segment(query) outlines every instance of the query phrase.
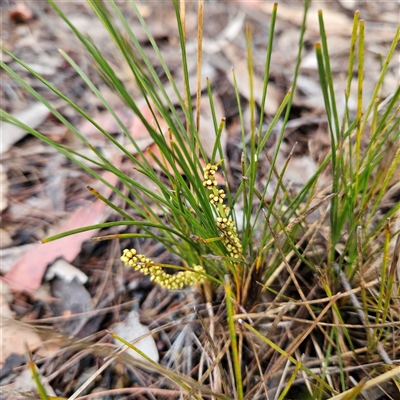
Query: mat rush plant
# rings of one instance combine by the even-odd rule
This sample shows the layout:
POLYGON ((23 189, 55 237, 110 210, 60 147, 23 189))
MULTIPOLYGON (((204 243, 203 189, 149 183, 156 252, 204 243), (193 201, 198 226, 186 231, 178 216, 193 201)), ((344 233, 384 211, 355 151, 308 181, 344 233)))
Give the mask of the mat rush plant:
MULTIPOLYGON (((301 61, 309 2, 304 1, 304 15, 291 90, 266 128, 263 116, 257 122, 253 83, 254 72, 250 29, 246 30, 249 84, 250 132, 246 132, 236 74, 232 71, 242 132, 242 177, 235 188, 228 187, 229 168, 220 142, 225 120, 217 121, 210 83, 207 88, 215 130, 215 143, 212 151, 206 151, 199 133, 200 110, 203 1, 198 2, 199 41, 196 90, 190 87, 185 38, 185 4, 173 1, 180 41, 184 89, 181 93, 135 1, 129 3, 142 26, 164 73, 161 79, 119 7, 113 0, 88 2, 108 31, 152 114, 152 121, 148 120, 109 62, 93 41, 77 30, 53 0, 49 2, 86 48, 101 76, 143 123, 162 156, 143 151, 119 117, 87 75, 68 54, 60 52, 115 119, 124 135, 124 142, 115 139, 74 102, 8 50, 2 50, 98 129, 130 163, 134 170, 152 182, 153 188, 142 184, 108 160, 49 102, 3 61, 0 66, 25 90, 48 107, 55 116, 92 150, 93 157, 85 156, 45 136, 1 110, 1 119, 19 126, 53 147, 92 176, 110 187, 126 204, 124 210, 92 190, 93 194, 108 204, 121 216, 121 220, 87 227, 48 238, 44 242, 91 229, 127 226, 130 232, 96 240, 119 238, 127 244, 120 257, 123 263, 148 276, 157 284, 171 290, 187 288, 199 295, 194 311, 175 323, 182 326, 177 342, 166 355, 176 361, 146 364, 133 363, 169 378, 171 384, 163 380, 163 388, 182 390, 179 398, 260 399, 399 399, 400 377, 400 296, 398 262, 400 253, 399 224, 400 202, 393 185, 398 184, 400 157, 400 87, 393 88, 393 95, 382 103, 379 94, 400 36, 397 30, 368 104, 363 97, 364 45, 364 22, 355 14, 350 47, 344 114, 339 115, 322 12, 319 13, 320 42, 315 45, 319 77, 330 139, 330 150, 310 179, 297 194, 284 183, 285 173, 291 161, 291 154, 280 171, 276 163, 289 119, 301 61), (160 264, 149 254, 140 254, 138 238, 145 238, 161 244, 180 264, 160 264), (101 170, 112 171, 127 190, 111 185, 99 174, 101 170), (349 106, 353 84, 357 86, 357 108, 354 116, 349 106), (260 184, 260 164, 268 162, 269 173, 265 184, 260 184), (266 148, 267 140, 278 131, 276 146, 271 155, 266 148), (178 103, 173 103, 165 88, 167 82, 172 88, 178 103), (190 355, 182 360, 183 343, 189 343, 190 355), (274 187, 273 195, 267 199, 267 187, 274 187), (353 83, 354 69, 358 80, 353 83)), ((260 110, 265 110, 278 6, 274 4, 271 16, 260 110)), ((182 309, 194 306, 181 297, 182 309)), ((136 347, 120 338, 123 344, 139 352, 136 347)))
MULTIPOLYGON (((200 265, 195 265, 192 270, 182 271, 172 275, 166 273, 159 265, 155 265, 153 261, 142 254, 137 254, 136 249, 124 249, 121 259, 125 264, 141 272, 145 275, 150 275, 150 279, 156 283, 171 290, 177 289, 181 289, 186 285, 191 285, 204 283, 205 279, 201 274, 204 273, 204 268, 200 265)), ((223 203, 225 197, 225 193, 223 189, 218 189, 215 174, 218 169, 217 165, 208 164, 204 169, 204 179, 203 184, 208 190, 212 192, 209 196, 210 203, 216 207, 220 216, 216 218, 216 225, 220 231, 220 235, 223 243, 232 258, 242 257, 242 246, 240 242, 234 222, 231 218, 227 218, 230 209, 223 203)))

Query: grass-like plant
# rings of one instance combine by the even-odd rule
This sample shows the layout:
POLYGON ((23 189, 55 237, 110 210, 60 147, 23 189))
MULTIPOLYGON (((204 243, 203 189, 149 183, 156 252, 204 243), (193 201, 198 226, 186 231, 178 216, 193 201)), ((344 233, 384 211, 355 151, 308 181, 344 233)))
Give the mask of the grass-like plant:
MULTIPOLYGON (((152 156, 157 166, 156 171, 120 118, 90 79, 68 54, 60 52, 115 119, 124 135, 124 140, 137 150, 134 155, 64 94, 7 50, 2 50, 90 122, 130 160, 134 169, 151 180, 158 191, 143 186, 117 168, 107 159, 39 93, 3 62, 1 66, 29 93, 48 107, 50 111, 93 151, 93 157, 84 156, 23 124, 4 111, 0 115, 1 120, 18 125, 56 149, 97 179, 102 180, 99 170, 106 170, 115 174, 129 193, 105 182, 127 205, 123 210, 92 191, 120 214, 121 220, 82 228, 45 239, 43 243, 86 230, 119 226, 138 226, 142 233, 115 235, 124 239, 143 237, 160 243, 181 261, 180 265, 161 264, 131 246, 124 250, 120 260, 147 275, 156 283, 173 291, 190 285, 206 303, 225 306, 224 319, 218 319, 209 311, 209 324, 219 326, 216 330, 201 321, 204 330, 203 344, 209 351, 207 369, 197 382, 160 366, 153 366, 155 372, 165 374, 183 390, 183 398, 273 398, 277 399, 294 398, 289 392, 300 385, 303 391, 297 398, 353 399, 370 388, 392 379, 394 389, 400 386, 400 369, 392 360, 398 358, 400 289, 396 269, 400 250, 399 231, 395 229, 400 210, 399 202, 383 209, 382 203, 400 163, 400 148, 395 146, 400 136, 400 87, 395 88, 392 96, 381 108, 379 95, 387 70, 399 41, 400 29, 396 33, 369 101, 363 104, 364 22, 355 14, 351 38, 344 114, 339 116, 322 11, 319 15, 320 39, 315 48, 331 146, 329 153, 320 163, 316 172, 298 193, 294 193, 282 184, 290 156, 282 170, 277 170, 276 163, 291 110, 302 54, 309 1, 304 1, 304 20, 299 32, 298 52, 291 89, 265 130, 263 117, 257 122, 253 83, 252 39, 250 30, 246 31, 250 98, 250 132, 246 132, 238 89, 235 85, 243 138, 242 178, 234 192, 226 183, 227 170, 220 139, 225 120, 217 121, 210 84, 207 89, 214 119, 215 143, 211 155, 204 149, 199 134, 199 118, 192 113, 200 98, 201 63, 198 67, 198 83, 196 101, 191 96, 185 41, 185 16, 177 0, 173 1, 179 33, 185 92, 180 92, 158 46, 134 2, 131 6, 147 35, 165 77, 174 90, 178 104, 173 103, 164 88, 164 84, 116 3, 87 0, 107 29, 152 113, 153 121, 147 120, 110 63, 94 43, 75 28, 53 0, 48 0, 83 44, 104 79, 143 123, 163 157, 152 156), (268 178, 263 191, 259 191, 259 159, 266 154, 270 164, 268 178), (269 155, 264 147, 275 129, 280 131, 275 152, 269 155), (350 90, 354 83, 357 87, 357 113, 352 115, 349 108, 350 90), (268 187, 274 179, 277 183, 271 200, 265 200, 268 187), (311 294, 305 291, 304 279, 310 280, 311 294), (240 202, 244 205, 240 218, 235 206, 240 202), (308 217, 318 211, 320 216, 311 223, 308 217), (221 171, 224 181, 219 183, 216 177, 221 171), (303 353, 315 355, 305 360, 303 353), (358 80, 352 82, 355 68, 358 80), (265 332, 265 317, 270 321, 265 332), (217 294, 224 289, 223 299, 217 294), (250 144, 244 139, 249 133, 250 144), (352 376, 351 367, 358 372, 352 376)), ((261 111, 267 99, 277 8, 275 3, 271 17, 265 64, 261 111)), ((199 29, 201 33, 203 2, 199 0, 199 29)), ((198 48, 201 61, 201 39, 198 48)))

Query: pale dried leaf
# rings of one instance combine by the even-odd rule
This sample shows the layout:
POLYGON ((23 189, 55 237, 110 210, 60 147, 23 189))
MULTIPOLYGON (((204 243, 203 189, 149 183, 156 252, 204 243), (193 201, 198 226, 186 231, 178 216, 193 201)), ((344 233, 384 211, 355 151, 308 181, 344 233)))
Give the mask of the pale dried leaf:
MULTIPOLYGON (((5 230, 1 228, 0 229, 0 248, 8 247, 8 246, 12 245, 13 241, 9 233, 5 230)), ((3 266, 0 266, 0 271, 2 271, 3 270, 3 266)))
POLYGON ((283 180, 287 182, 290 182, 297 186, 303 186, 307 183, 317 170, 317 166, 315 162, 308 156, 304 156, 300 157, 293 157, 290 161, 285 172, 283 180))
MULTIPOLYGON (((63 315, 68 316, 68 315, 81 313, 93 310, 93 303, 89 293, 81 283, 76 278, 70 282, 66 282, 62 279, 55 278, 51 283, 51 291, 54 297, 60 300, 51 304, 51 308, 56 316, 63 315)), ((79 323, 79 320, 69 321, 67 331, 70 331, 70 326, 76 323, 79 323)), ((66 332, 65 328, 63 332, 66 332)))
MULTIPOLYGON (((9 185, 7 175, 4 169, 4 168, 3 164, 0 164, 0 212, 1 212, 7 208, 8 204, 7 194, 9 185)), ((3 242, 3 236, 1 242, 1 247, 5 247, 4 243, 3 242)))
POLYGON ((358 0, 348 0, 342 1, 344 0, 338 0, 341 6, 342 7, 346 9, 351 11, 355 11, 357 9, 359 2, 358 0))
POLYGON ((26 64, 28 65, 27 66, 33 70, 38 74, 44 77, 47 76, 53 76, 57 73, 57 69, 56 67, 51 65, 52 64, 40 63, 36 63, 30 62, 26 64))
POLYGON ((4 298, 8 303, 9 304, 11 303, 13 299, 13 295, 9 287, 4 281, 0 281, 0 296, 3 296, 4 298))
MULTIPOLYGON (((203 52, 208 55, 212 55, 221 51, 223 47, 227 45, 227 43, 234 41, 243 29, 243 24, 246 16, 244 12, 239 12, 235 18, 229 21, 228 25, 220 32, 216 38, 214 37, 211 38, 203 37, 203 52)), ((195 43, 196 47, 197 52, 197 43, 195 43)))
POLYGON ((89 293, 83 285, 75 279, 68 283, 61 279, 56 278, 51 281, 51 290, 54 297, 58 300, 50 304, 50 306, 56 316, 65 316, 65 320, 61 322, 58 328, 59 331, 65 334, 75 336, 82 326, 82 323, 86 323, 86 319, 75 319, 69 320, 68 316, 75 314, 84 313, 93 310, 94 307, 92 299, 89 293))
POLYGON ((88 279, 88 276, 80 270, 71 264, 66 261, 62 259, 59 259, 53 263, 48 269, 45 276, 45 280, 50 280, 57 277, 63 280, 64 282, 69 283, 75 279, 82 284, 86 283, 88 279))
MULTIPOLYGON (((31 370, 27 368, 17 377, 14 383, 14 389, 23 392, 33 392, 33 393, 37 392, 37 386, 33 378, 31 370)), ((40 379, 45 389, 47 395, 55 397, 56 395, 53 389, 50 385, 39 373, 40 379)), ((23 396, 21 397, 15 397, 15 400, 24 400, 29 398, 23 396)))
MULTIPOLYGON (((299 75, 297 82, 297 87, 294 95, 293 104, 300 107, 306 107, 310 109, 319 109, 323 108, 323 99, 321 89, 318 83, 313 79, 304 75, 299 75)), ((314 59, 314 57, 311 58, 314 59)))
MULTIPOLYGON (((153 337, 148 333, 150 332, 148 327, 141 324, 139 319, 139 315, 137 311, 131 311, 125 320, 115 324, 111 327, 111 331, 127 341, 131 342, 144 335, 148 335, 133 345, 144 353, 151 359, 157 363, 159 360, 159 354, 153 337)), ((146 360, 132 349, 128 349, 126 353, 130 354, 133 358, 140 360, 146 360)), ((114 338, 114 343, 120 347, 121 342, 114 338)))
MULTIPOLYGON (((16 113, 12 116, 14 117, 26 125, 34 129, 42 123, 46 119, 50 112, 44 104, 37 102, 24 111, 16 113)), ((15 125, 5 122, 1 122, 0 128, 3 134, 2 137, 2 145, 0 151, 1 154, 9 150, 12 146, 15 143, 21 139, 28 133, 23 129, 15 125)))
POLYGON ((235 39, 243 29, 243 24, 245 20, 246 14, 240 11, 239 11, 235 18, 231 19, 227 25, 220 33, 217 38, 217 41, 227 41, 231 42, 235 40, 235 39))
POLYGON ((28 325, 15 320, 12 312, 4 295, 0 295, 0 327, 1 331, 0 340, 0 365, 2 365, 9 356, 13 353, 21 355, 26 353, 26 347, 31 351, 35 351, 42 343, 42 342, 38 334, 28 325))

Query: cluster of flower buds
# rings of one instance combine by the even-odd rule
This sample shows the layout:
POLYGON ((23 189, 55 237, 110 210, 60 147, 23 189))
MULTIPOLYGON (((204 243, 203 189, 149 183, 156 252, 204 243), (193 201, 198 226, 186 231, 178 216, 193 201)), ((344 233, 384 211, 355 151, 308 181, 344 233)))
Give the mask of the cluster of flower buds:
POLYGON ((219 192, 215 194, 213 193, 209 195, 210 199, 210 201, 213 205, 222 204, 225 197, 226 196, 224 191, 225 190, 221 189, 217 191, 219 192))
POLYGON ((208 164, 207 165, 204 169, 204 180, 203 185, 208 188, 206 189, 212 190, 217 187, 217 182, 215 178, 216 170, 217 172, 218 168, 216 165, 208 164))
POLYGON ((217 207, 218 212, 221 216, 216 219, 216 224, 220 231, 222 240, 228 251, 231 257, 236 258, 241 257, 242 253, 242 246, 233 220, 227 217, 229 209, 223 202, 226 195, 223 189, 218 189, 215 175, 218 169, 218 166, 213 164, 208 164, 204 169, 204 178, 203 185, 212 192, 209 196, 211 204, 217 207))
POLYGON ((169 274, 163 270, 160 266, 156 264, 149 258, 142 254, 137 254, 136 249, 124 249, 121 259, 125 264, 146 275, 150 275, 150 279, 156 283, 171 290, 182 289, 184 286, 198 284, 204 282, 204 267, 197 265, 192 270, 181 271, 175 274, 169 274))

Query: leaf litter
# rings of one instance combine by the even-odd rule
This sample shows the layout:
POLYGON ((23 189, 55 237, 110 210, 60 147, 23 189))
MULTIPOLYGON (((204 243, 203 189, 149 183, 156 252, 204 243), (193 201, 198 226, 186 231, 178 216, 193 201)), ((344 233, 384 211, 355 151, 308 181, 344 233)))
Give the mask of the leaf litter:
MULTIPOLYGON (((21 224, 16 213, 9 213, 16 197, 6 196, 10 205, 3 212, 7 231, 14 242, 3 242, 8 248, 17 242, 22 253, 15 257, 14 264, 3 276, 14 291, 14 300, 1 299, 4 309, 3 317, 13 322, 30 315, 32 320, 61 318, 46 324, 59 332, 65 327, 65 342, 72 345, 40 366, 43 376, 52 376, 52 385, 60 394, 69 395, 79 387, 80 375, 94 371, 91 366, 104 358, 104 345, 111 352, 120 345, 111 341, 103 329, 114 330, 129 341, 129 330, 145 333, 171 321, 190 319, 195 301, 188 292, 166 294, 164 289, 154 287, 137 273, 125 270, 111 259, 117 259, 118 251, 105 241, 99 246, 84 246, 94 232, 79 235, 24 251, 21 247, 38 240, 57 226, 60 231, 89 224, 111 217, 97 200, 79 207, 87 195, 77 181, 81 178, 70 164, 60 166, 57 174, 65 170, 72 176, 70 185, 58 184, 66 202, 54 197, 53 203, 65 204, 60 216, 69 219, 63 224, 40 212, 29 203, 27 193, 51 177, 40 174, 54 155, 45 151, 35 138, 22 138, 26 134, 20 131, 19 136, 13 134, 4 151, 4 170, 10 177, 11 190, 23 193, 19 200, 26 210, 31 210, 32 222, 21 224), (69 319, 73 313, 80 314, 101 312, 91 303, 99 286, 104 289, 104 300, 97 305, 110 310, 91 332, 95 337, 86 339, 96 350, 91 354, 83 347, 74 371, 65 372, 62 365, 74 359, 73 341, 68 342, 70 333, 77 333, 91 322, 89 317, 71 325, 69 319), (49 302, 40 301, 38 312, 34 311, 35 291, 44 285, 43 278, 48 267, 60 258, 81 269, 88 282, 67 278, 68 283, 55 277, 52 294, 63 302, 64 309, 52 308, 49 302), (18 163, 26 170, 17 176, 10 174, 18 163), (67 302, 75 297, 81 307, 72 311, 74 305, 67 302), (139 306, 138 311, 131 311, 132 300, 139 306), (72 198, 75 204, 72 209, 66 209, 72 198), (103 349, 96 347, 96 341, 103 344, 103 349), (103 268, 108 263, 112 268, 107 271, 103 268), (18 312, 12 313, 9 307, 14 307, 18 312), (36 158, 31 152, 36 147, 36 158)), ((240 134, 236 113, 231 106, 233 98, 231 66, 240 78, 238 87, 245 108, 249 94, 246 79, 244 24, 250 23, 255 33, 255 66, 262 65, 267 33, 264 23, 269 17, 272 7, 268 2, 240 1, 235 3, 206 5, 211 18, 205 20, 205 72, 216 92, 221 116, 227 114, 226 157, 232 171, 240 170, 241 147, 233 145, 240 134)), ((34 11, 34 19, 30 17, 19 26, 3 12, 1 17, 4 28, 1 34, 6 47, 40 70, 50 53, 53 62, 44 73, 90 115, 97 115, 96 121, 112 134, 118 134, 119 128, 89 91, 84 89, 75 73, 64 64, 56 50, 60 47, 70 53, 104 91, 108 90, 93 71, 92 67, 63 25, 55 23, 56 18, 43 2, 33 1, 27 5, 34 11)), ((325 122, 319 118, 322 102, 317 79, 317 66, 313 50, 306 49, 294 101, 298 114, 291 117, 299 122, 286 132, 286 151, 278 156, 277 168, 281 170, 295 142, 300 149, 288 166, 286 176, 293 185, 301 188, 309 176, 314 172, 322 151, 327 148, 325 122), (310 141, 315 151, 310 151, 310 141)), ((302 14, 293 2, 280 2, 277 32, 265 113, 267 119, 272 116, 289 88, 302 14)), ((351 15, 355 10, 349 2, 338 1, 336 5, 330 2, 311 7, 308 23, 308 43, 313 43, 318 37, 317 7, 323 7, 329 44, 335 55, 332 66, 335 76, 343 74, 346 67, 347 40, 352 24, 351 15)), ((363 11, 372 28, 369 32, 365 91, 367 96, 372 90, 369 79, 379 68, 379 53, 385 53, 393 36, 396 19, 388 3, 369 6, 363 11)), ((27 112, 27 124, 48 132, 60 141, 72 142, 71 138, 47 112, 6 77, 1 92, 5 109, 16 113, 27 112)), ((176 76, 182 73, 176 56, 177 33, 173 24, 172 9, 167 7, 161 12, 150 5, 142 5, 154 33, 176 76)), ((85 4, 65 3, 67 13, 99 42, 103 51, 113 57, 113 47, 85 4)), ((93 391, 108 390, 110 380, 116 385, 124 377, 134 376, 133 381, 145 382, 147 387, 165 384, 157 375, 132 369, 128 372, 121 366, 100 378, 93 391)), ((156 168, 150 150, 155 154, 153 142, 138 121, 121 103, 115 100, 116 112, 124 120, 149 161, 156 168)), ((173 325, 170 330, 161 331, 149 337, 151 359, 162 362, 180 333, 173 325)), ((107 145, 91 126, 61 107, 61 111, 100 147, 107 145)), ((25 323, 18 339, 27 341, 32 353, 49 338, 40 336, 25 323)), ((206 143, 212 139, 211 119, 206 107, 202 108, 201 133, 206 143)), ((390 70, 381 97, 389 96, 399 82, 398 72, 390 70)), ((161 260, 167 256, 165 250, 154 244, 138 243, 161 260)), ((188 50, 195 48, 196 27, 188 24, 188 50)), ((6 351, 3 355, 23 354, 23 349, 5 342, 6 351)), ((262 70, 255 77, 256 101, 261 103, 259 92, 262 80, 262 70)), ((136 93, 125 71, 117 68, 119 76, 132 91, 136 93)), ((394 190, 387 202, 399 197, 398 180, 390 183, 394 190)), ((373 260, 370 265, 371 279, 375 279, 379 262, 373 260)), ((269 169, 266 157, 261 165, 261 175, 267 175, 269 169)), ((196 87, 195 68, 189 77, 192 89, 196 87)), ((53 102, 52 95, 39 86, 38 91, 53 102)), ((141 42, 148 40, 140 32, 138 23, 132 18, 138 29, 138 37, 141 42)), ((165 82, 167 93, 177 102, 169 83, 165 82)), ((184 362, 182 356, 174 353, 175 363, 184 362)), ((187 16, 195 21, 194 10, 189 8, 187 16)), ((9 340, 16 330, 11 330, 4 340, 9 340)), ((340 82, 334 90, 344 92, 340 82)), ((156 67, 159 60, 153 57, 152 61, 156 67)), ((128 171, 133 166, 122 165, 128 171)), ((26 80, 31 83, 32 78, 27 75, 26 80)), ((148 111, 144 102, 142 111, 148 111)))

